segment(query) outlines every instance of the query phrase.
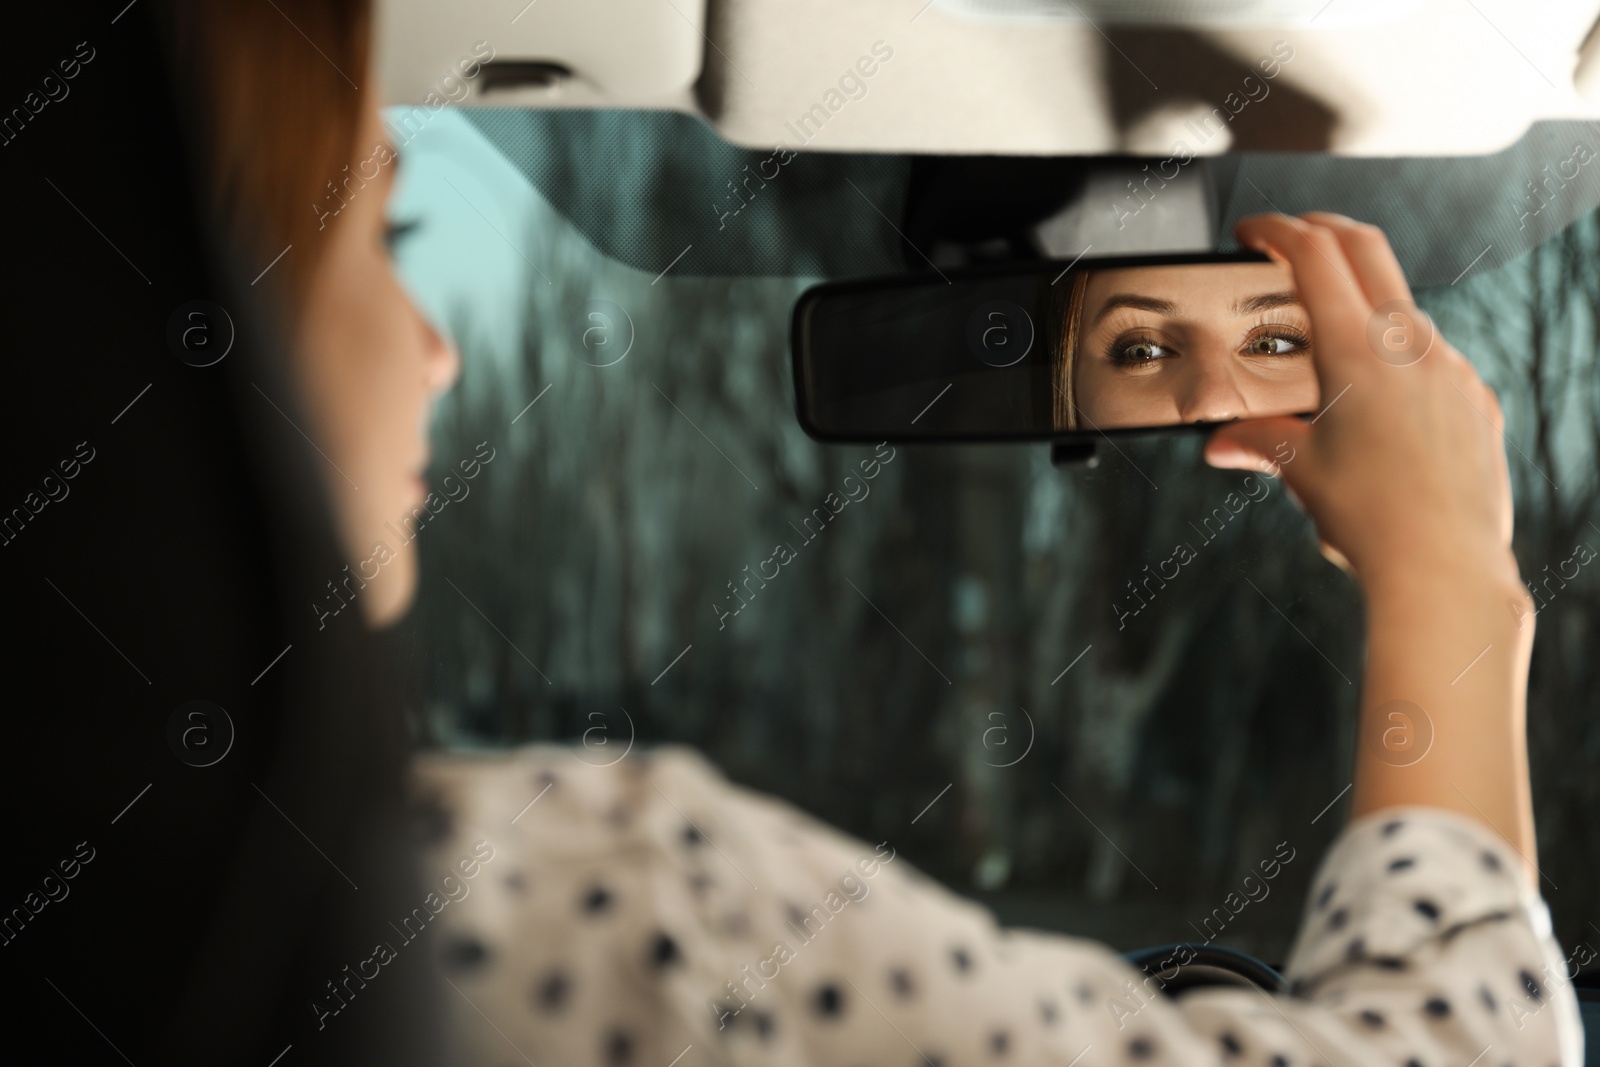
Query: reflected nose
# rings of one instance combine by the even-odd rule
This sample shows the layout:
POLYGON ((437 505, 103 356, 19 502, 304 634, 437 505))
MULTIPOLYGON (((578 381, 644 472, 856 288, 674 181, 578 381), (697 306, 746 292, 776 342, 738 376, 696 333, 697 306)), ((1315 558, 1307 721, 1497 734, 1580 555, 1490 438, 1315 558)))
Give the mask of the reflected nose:
POLYGON ((1223 421, 1243 417, 1248 414, 1246 402, 1234 377, 1234 365, 1229 353, 1201 352, 1189 363, 1187 379, 1181 388, 1178 407, 1181 420, 1185 423, 1223 421))

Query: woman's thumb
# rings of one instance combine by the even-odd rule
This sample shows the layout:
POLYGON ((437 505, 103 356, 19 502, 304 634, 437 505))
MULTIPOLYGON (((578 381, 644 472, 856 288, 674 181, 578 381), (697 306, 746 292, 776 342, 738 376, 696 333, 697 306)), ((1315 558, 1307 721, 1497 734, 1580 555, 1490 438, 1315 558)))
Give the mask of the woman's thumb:
POLYGON ((1240 421, 1228 424, 1213 432, 1206 445, 1204 453, 1206 463, 1215 468, 1259 470, 1277 476, 1309 448, 1312 429, 1307 421, 1294 417, 1276 417, 1240 421))

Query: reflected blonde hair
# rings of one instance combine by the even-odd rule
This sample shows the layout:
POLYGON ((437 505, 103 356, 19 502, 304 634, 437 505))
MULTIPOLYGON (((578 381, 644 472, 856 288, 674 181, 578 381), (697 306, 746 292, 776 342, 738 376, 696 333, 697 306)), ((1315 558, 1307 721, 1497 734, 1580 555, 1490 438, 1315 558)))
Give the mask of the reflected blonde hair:
POLYGON ((1055 429, 1073 431, 1079 429, 1075 380, 1075 370, 1079 348, 1086 289, 1091 272, 1082 271, 1075 275, 1069 287, 1057 293, 1053 306, 1054 327, 1050 335, 1056 342, 1054 357, 1052 421, 1055 429))

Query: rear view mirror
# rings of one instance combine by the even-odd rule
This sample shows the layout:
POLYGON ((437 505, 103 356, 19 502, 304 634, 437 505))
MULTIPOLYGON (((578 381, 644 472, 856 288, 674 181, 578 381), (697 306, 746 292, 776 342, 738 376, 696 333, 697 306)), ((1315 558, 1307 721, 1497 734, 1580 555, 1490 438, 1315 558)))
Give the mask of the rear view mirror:
POLYGON ((828 441, 1056 440, 1108 431, 1212 424, 1247 417, 1307 414, 1318 408, 1319 390, 1311 356, 1310 322, 1285 268, 1253 252, 1050 262, 821 284, 801 294, 792 323, 798 414, 808 434, 828 441))

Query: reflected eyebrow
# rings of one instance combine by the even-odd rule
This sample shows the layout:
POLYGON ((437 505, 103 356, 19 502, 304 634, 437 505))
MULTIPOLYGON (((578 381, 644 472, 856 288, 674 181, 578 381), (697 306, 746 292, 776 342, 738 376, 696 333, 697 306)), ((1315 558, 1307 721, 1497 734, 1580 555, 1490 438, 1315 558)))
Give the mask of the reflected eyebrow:
POLYGON ((1148 311, 1159 314, 1175 315, 1178 307, 1172 302, 1132 293, 1118 293, 1109 297, 1095 316, 1094 324, 1101 322, 1110 312, 1119 308, 1128 308, 1148 311))
POLYGON ((1296 293, 1292 291, 1279 291, 1239 300, 1233 306, 1234 313, 1241 315, 1247 315, 1288 306, 1299 306, 1300 302, 1296 293))
MULTIPOLYGON (((1094 324, 1098 325, 1111 311, 1121 308, 1140 310, 1168 316, 1176 316, 1179 306, 1169 301, 1133 293, 1117 293, 1109 297, 1095 316, 1094 324)), ((1284 307, 1301 306, 1298 296, 1293 290, 1284 290, 1236 300, 1232 306, 1233 312, 1238 315, 1248 315, 1284 307)))

